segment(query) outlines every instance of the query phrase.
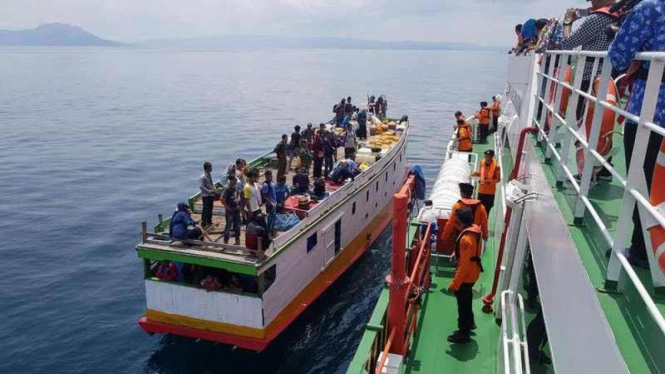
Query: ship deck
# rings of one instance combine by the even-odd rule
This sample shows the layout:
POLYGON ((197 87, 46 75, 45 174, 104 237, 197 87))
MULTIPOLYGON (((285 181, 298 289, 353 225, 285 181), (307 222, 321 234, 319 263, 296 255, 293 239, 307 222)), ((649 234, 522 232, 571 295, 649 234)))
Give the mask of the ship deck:
MULTIPOLYGON (((404 362, 404 373, 481 373, 492 374, 497 372, 497 352, 500 335, 500 327, 493 314, 483 313, 481 298, 491 290, 498 245, 493 228, 500 216, 496 207, 490 216, 490 238, 486 244, 486 252, 483 261, 485 268, 474 288, 474 311, 477 328, 474 332, 471 343, 464 345, 448 343, 446 337, 457 328, 457 307, 455 297, 446 290, 454 274, 454 268, 431 265, 432 281, 431 288, 424 298, 418 326, 408 355, 404 362)), ((579 257, 591 283, 596 286, 595 293, 629 373, 665 373, 665 356, 662 349, 665 340, 631 283, 625 281, 625 288, 621 294, 603 292, 608 260, 605 253, 609 247, 590 216, 585 219, 586 226, 573 226, 575 195, 570 186, 556 187, 555 165, 541 163, 555 199, 566 222, 579 257)), ((616 232, 623 194, 623 189, 617 181, 601 182, 590 191, 589 197, 612 235, 616 232)), ((370 342, 363 338, 356 357, 349 368, 348 374, 356 374, 370 342)), ((388 289, 385 289, 372 318, 375 323, 386 313, 388 289)), ((625 177, 625 159, 621 150, 613 157, 613 165, 625 177)), ((553 366, 532 362, 531 373, 554 373, 553 366)), ((647 287, 652 284, 649 270, 636 268, 636 272, 647 287)), ((502 160, 505 176, 513 168, 510 152, 506 151, 502 160)), ((665 300, 652 294, 661 313, 665 313, 665 300)), ((474 144, 474 152, 480 156, 490 146, 474 144)), ((621 135, 617 133, 614 140, 615 147, 623 147, 621 135)), ((535 147, 539 160, 544 161, 544 148, 535 147)), ((538 310, 527 309, 527 325, 538 310)), ((545 346, 542 350, 551 358, 549 347, 545 346)), ((497 205, 501 198, 497 195, 497 205)), ((534 137, 531 142, 536 145, 534 137)))

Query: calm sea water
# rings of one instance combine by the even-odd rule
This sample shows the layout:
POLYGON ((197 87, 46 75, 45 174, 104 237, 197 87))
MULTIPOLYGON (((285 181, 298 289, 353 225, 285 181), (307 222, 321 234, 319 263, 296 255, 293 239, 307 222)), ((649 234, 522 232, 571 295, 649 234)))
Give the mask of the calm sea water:
POLYGON ((507 59, 502 54, 483 52, 284 50, 252 51, 13 48, 0 50, 0 214, 1 259, 0 294, 0 373, 344 373, 371 313, 389 266, 390 234, 386 231, 370 251, 295 322, 270 348, 260 354, 230 350, 223 346, 173 337, 149 337, 135 324, 145 308, 141 263, 133 250, 139 238, 142 219, 154 224, 157 213, 169 214, 176 203, 196 191, 202 161, 211 160, 219 174, 225 164, 239 157, 250 159, 270 149, 293 125, 328 120, 334 103, 349 94, 359 103, 369 94, 388 94, 390 115, 409 114, 413 128, 409 146, 410 162, 422 165, 431 179, 435 177, 452 124, 452 114, 457 108, 469 113, 504 88, 507 59))

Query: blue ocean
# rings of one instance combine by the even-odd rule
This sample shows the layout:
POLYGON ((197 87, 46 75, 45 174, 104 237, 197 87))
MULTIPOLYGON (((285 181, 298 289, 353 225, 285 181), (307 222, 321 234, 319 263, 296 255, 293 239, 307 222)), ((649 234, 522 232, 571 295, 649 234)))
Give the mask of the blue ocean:
POLYGON ((386 231, 368 252, 263 353, 253 353, 211 343, 169 336, 148 336, 136 325, 145 308, 142 264, 133 248, 140 238, 140 221, 154 224, 158 213, 169 215, 177 203, 196 191, 203 161, 211 161, 217 176, 226 164, 239 157, 251 159, 273 148, 283 133, 290 133, 294 125, 329 121, 334 103, 349 95, 357 105, 365 102, 368 95, 387 95, 389 116, 409 115, 412 127, 408 148, 409 162, 423 166, 430 180, 436 177, 457 109, 471 114, 505 87, 507 56, 492 52, 333 50, 194 50, 114 48, 0 48, 0 213, 1 263, 0 290, 0 373, 168 373, 326 373, 345 373, 381 289, 390 264, 390 230, 386 231))

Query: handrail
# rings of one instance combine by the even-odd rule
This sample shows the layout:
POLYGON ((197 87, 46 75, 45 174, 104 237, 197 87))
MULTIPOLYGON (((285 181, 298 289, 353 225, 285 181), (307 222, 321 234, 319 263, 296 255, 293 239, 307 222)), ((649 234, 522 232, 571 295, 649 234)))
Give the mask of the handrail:
MULTIPOLYGON (((562 184, 564 178, 571 183, 578 196, 574 211, 575 220, 579 225, 587 211, 600 230, 605 241, 613 248, 606 276, 606 288, 613 289, 618 288, 621 272, 625 271, 661 331, 665 336, 665 319, 632 267, 623 254, 623 249, 630 233, 629 228, 636 205, 645 214, 653 218, 655 224, 665 228, 665 215, 654 207, 649 200, 642 166, 644 162, 648 139, 651 133, 665 135, 665 129, 655 124, 653 120, 656 111, 657 99, 665 66, 665 52, 643 52, 636 55, 635 60, 642 61, 650 61, 649 72, 646 82, 645 98, 639 116, 630 113, 606 100, 612 68, 607 52, 585 51, 550 51, 545 54, 547 63, 543 63, 537 75, 540 89, 536 90, 535 101, 541 103, 543 109, 539 118, 534 118, 533 122, 539 129, 539 137, 547 143, 548 151, 558 162, 557 182, 562 184), (608 110, 615 114, 637 123, 637 133, 628 175, 625 180, 597 150, 604 113, 608 110), (616 235, 612 236, 588 197, 595 160, 615 176, 624 190, 621 212, 618 219, 616 235), (603 62, 598 91, 595 96, 580 89, 582 81, 582 71, 588 63, 586 57, 594 59, 592 72, 596 72, 601 61, 603 62), (589 138, 579 133, 584 128, 576 128, 576 108, 579 100, 584 100, 595 105, 589 138), (576 181, 567 165, 569 148, 575 140, 583 150, 586 156, 581 181, 576 181), (585 57, 578 60, 577 65, 578 70, 572 84, 564 82, 554 76, 556 60, 560 63, 558 67, 563 72, 570 64, 565 57, 569 56, 585 57), (556 138, 558 134, 555 126, 551 126, 548 132, 543 125, 544 119, 548 113, 565 129, 563 147, 558 151, 556 138), (570 90, 570 97, 564 119, 558 112, 562 94, 565 89, 570 90), (556 86, 555 97, 548 99, 544 96, 556 86), (549 71, 545 71, 545 65, 549 65, 549 71)), ((656 261, 652 261, 651 272, 654 283, 665 287, 665 281, 656 261)), ((650 243, 647 237, 645 242, 650 243)))
POLYGON ((521 295, 510 290, 506 290, 501 293, 501 305, 502 315, 504 316, 501 327, 501 337, 503 353, 504 374, 530 374, 530 370, 528 346, 526 331, 525 312, 523 299, 521 295), (508 309, 511 312, 506 319, 506 313, 508 309), (516 301, 514 296, 517 295, 516 301), (510 326, 510 331, 507 330, 510 326))
POLYGON ((387 341, 384 349, 382 353, 382 357, 375 371, 375 374, 381 374, 388 356, 391 346, 396 334, 396 330, 391 331, 391 332, 387 341))

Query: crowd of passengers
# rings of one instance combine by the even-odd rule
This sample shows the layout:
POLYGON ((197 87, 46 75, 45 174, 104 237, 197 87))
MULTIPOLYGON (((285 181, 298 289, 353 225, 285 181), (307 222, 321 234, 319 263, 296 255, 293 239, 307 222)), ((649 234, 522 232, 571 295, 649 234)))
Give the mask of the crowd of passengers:
POLYGON ((316 129, 310 122, 303 128, 297 125, 290 137, 285 133, 273 151, 276 156, 276 170, 265 170, 261 176, 260 169, 249 167, 245 159, 239 159, 228 165, 220 179, 222 183, 221 189, 212 181, 213 164, 205 161, 199 181, 203 208, 200 222, 195 222, 190 209, 186 203, 178 204, 170 223, 170 236, 178 240, 204 240, 213 224, 213 207, 216 200, 220 200, 224 207, 226 224, 222 241, 227 245, 233 235, 235 245, 241 245, 241 225, 245 225, 245 246, 250 249, 267 249, 277 231, 284 231, 298 223, 298 218, 291 212, 299 207, 285 207, 288 198, 295 196, 306 201, 319 202, 326 199, 330 193, 327 188, 327 183, 339 185, 354 179, 362 170, 356 159, 356 152, 360 141, 368 138, 368 117, 372 114, 383 119, 387 106, 387 100, 382 96, 377 99, 373 96, 367 99, 369 110, 360 110, 352 104, 352 97, 343 99, 333 107, 334 117, 330 124, 321 123, 316 129), (287 177, 291 174, 291 187, 287 183, 287 177), (339 148, 343 148, 344 158, 338 153, 339 148))

